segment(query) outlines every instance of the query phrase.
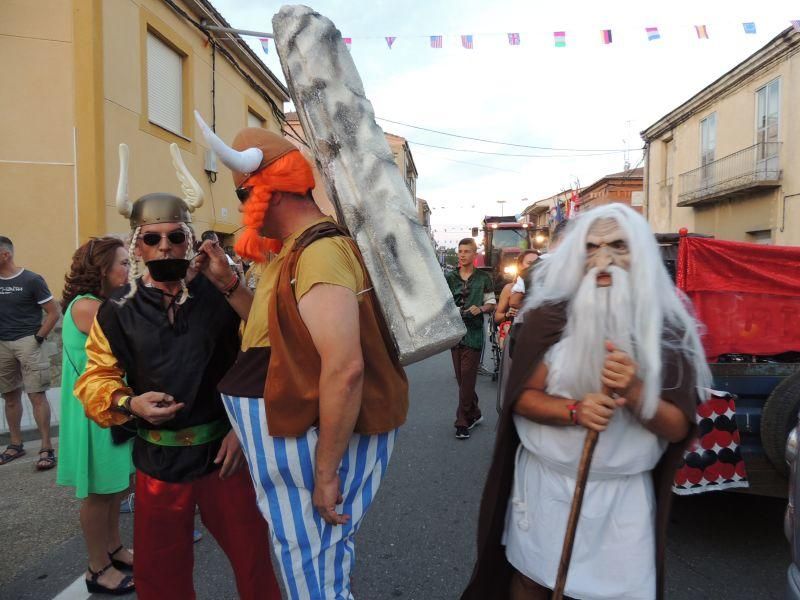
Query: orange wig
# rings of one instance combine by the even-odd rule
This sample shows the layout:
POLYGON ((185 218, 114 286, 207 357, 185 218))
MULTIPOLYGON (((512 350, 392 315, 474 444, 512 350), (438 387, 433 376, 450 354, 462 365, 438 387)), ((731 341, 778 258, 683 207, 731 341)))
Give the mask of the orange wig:
POLYGON ((243 223, 245 230, 236 243, 235 250, 238 255, 246 259, 258 262, 266 262, 269 252, 279 252, 282 246, 281 240, 262 237, 261 232, 267 215, 272 194, 277 191, 281 191, 301 195, 305 195, 316 186, 311 167, 300 151, 295 150, 284 155, 252 175, 243 183, 241 187, 252 187, 249 197, 243 205, 243 223))

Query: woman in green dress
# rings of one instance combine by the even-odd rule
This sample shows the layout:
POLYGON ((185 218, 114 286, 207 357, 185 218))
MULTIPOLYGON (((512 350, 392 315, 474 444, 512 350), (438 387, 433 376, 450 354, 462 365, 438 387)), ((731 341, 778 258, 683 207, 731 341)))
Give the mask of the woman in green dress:
POLYGON ((130 485, 130 476, 134 472, 130 440, 121 444, 113 444, 111 430, 101 428, 85 416, 83 405, 73 394, 73 386, 86 364, 85 343, 99 306, 114 288, 124 285, 128 278, 129 258, 122 240, 114 237, 104 237, 91 240, 78 248, 73 256, 70 271, 66 276, 62 302, 63 318, 63 345, 60 434, 57 484, 75 488, 77 497, 83 499, 80 511, 80 520, 88 551, 87 589, 91 593, 127 594, 134 591, 133 578, 122 571, 133 567, 133 553, 120 542, 119 523, 119 505, 130 485))

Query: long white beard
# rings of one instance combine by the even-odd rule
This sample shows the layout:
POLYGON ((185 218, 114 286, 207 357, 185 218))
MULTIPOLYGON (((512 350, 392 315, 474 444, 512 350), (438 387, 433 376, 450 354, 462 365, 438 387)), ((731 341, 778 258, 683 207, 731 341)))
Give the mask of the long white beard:
POLYGON ((636 360, 636 350, 633 346, 633 325, 634 315, 630 282, 627 271, 617 267, 605 269, 612 275, 612 285, 608 287, 597 287, 597 269, 590 270, 585 276, 576 294, 569 304, 567 311, 567 326, 559 349, 549 370, 548 386, 568 392, 573 399, 580 400, 587 394, 601 392, 602 386, 600 378, 607 352, 605 345, 606 340, 611 341, 615 347, 628 353, 636 360))

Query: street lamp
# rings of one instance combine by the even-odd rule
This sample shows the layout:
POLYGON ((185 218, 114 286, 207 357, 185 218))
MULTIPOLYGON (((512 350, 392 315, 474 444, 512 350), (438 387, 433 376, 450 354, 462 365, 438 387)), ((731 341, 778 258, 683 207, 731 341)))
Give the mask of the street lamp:
POLYGON ((495 202, 501 205, 501 216, 504 216, 504 204, 508 201, 504 200, 498 200, 495 202))

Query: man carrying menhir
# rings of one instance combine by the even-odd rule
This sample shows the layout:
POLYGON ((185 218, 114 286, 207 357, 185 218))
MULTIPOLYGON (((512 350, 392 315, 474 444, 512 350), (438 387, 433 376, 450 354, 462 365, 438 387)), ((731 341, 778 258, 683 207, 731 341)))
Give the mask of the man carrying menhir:
POLYGON ((692 432, 699 389, 710 386, 710 376, 694 320, 663 266, 653 234, 642 217, 627 207, 613 203, 578 216, 557 250, 534 272, 534 286, 525 306, 525 316, 513 348, 513 364, 504 401, 492 463, 483 494, 479 524, 477 564, 462 600, 547 599, 554 586, 583 444, 588 429, 600 432, 588 479, 565 590, 566 596, 584 599, 646 599, 663 597, 663 570, 666 527, 674 472, 692 432))
POLYGON ((468 332, 456 347, 451 349, 453 363, 458 386, 458 404, 455 423, 455 435, 457 439, 468 439, 472 428, 483 420, 478 404, 478 398, 475 388, 484 340, 484 314, 491 312, 496 304, 496 298, 491 277, 486 273, 476 268, 474 264, 478 246, 473 238, 464 238, 459 242, 458 249, 459 268, 446 275, 447 282, 468 332))
POLYGON ((351 600, 351 575, 355 560, 354 537, 384 478, 400 425, 404 424, 408 408, 408 385, 358 247, 342 228, 319 211, 310 192, 315 184, 310 164, 286 138, 261 128, 248 128, 238 132, 230 149, 199 119, 209 144, 232 171, 246 229, 234 248, 241 257, 263 263, 269 252, 277 252, 262 272, 242 336, 242 348, 236 362, 218 386, 243 446, 264 518, 268 521, 286 592, 291 600, 351 600))

